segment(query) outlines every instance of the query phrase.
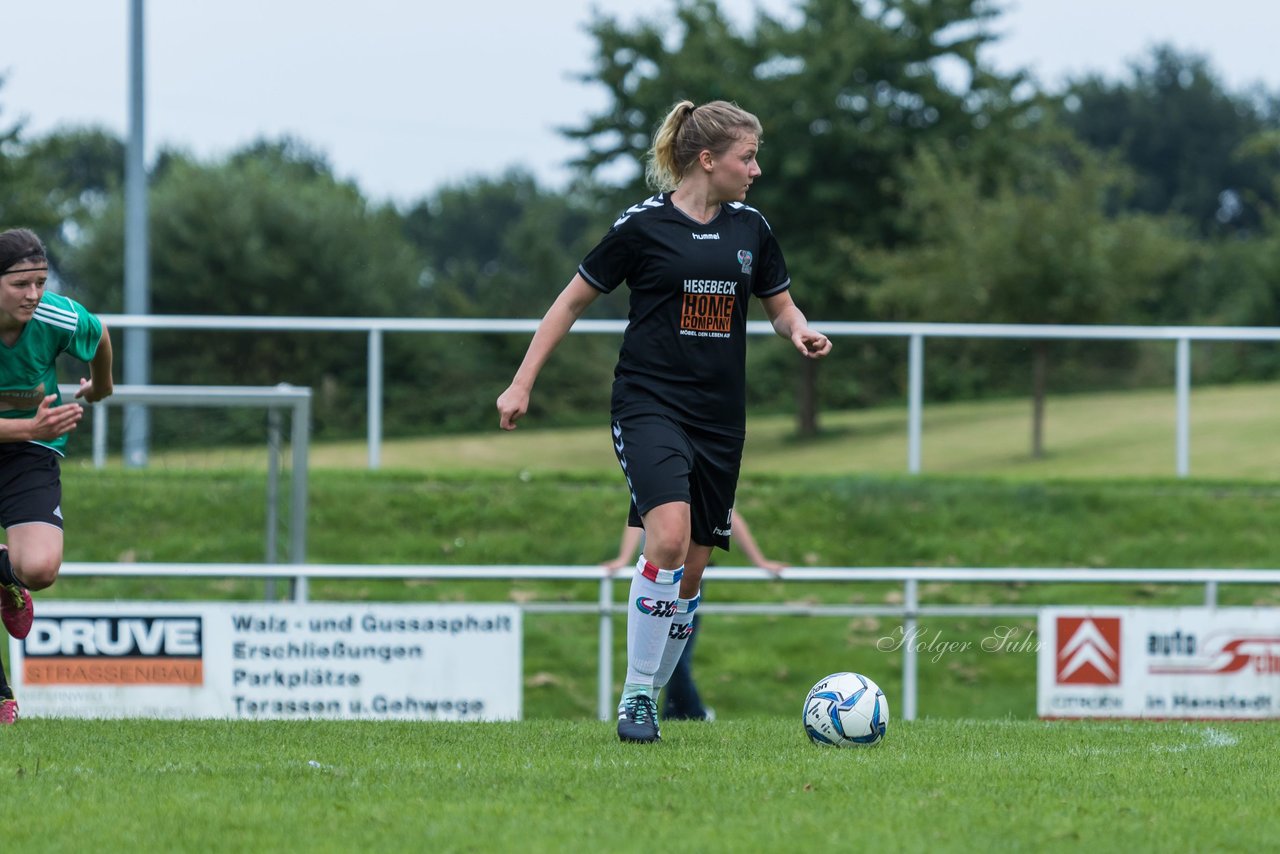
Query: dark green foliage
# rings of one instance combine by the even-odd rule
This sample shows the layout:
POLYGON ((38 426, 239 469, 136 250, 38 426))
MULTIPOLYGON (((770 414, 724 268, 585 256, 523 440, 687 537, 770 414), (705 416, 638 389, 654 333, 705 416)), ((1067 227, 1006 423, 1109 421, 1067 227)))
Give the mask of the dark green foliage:
MULTIPOLYGON (((514 170, 498 179, 480 179, 444 188, 411 208, 403 218, 405 233, 427 261, 421 280, 423 314, 442 317, 519 318, 541 317, 574 274, 580 259, 611 222, 596 214, 573 193, 559 194, 540 188, 529 175, 514 170)), ((398 337, 391 361, 406 382, 390 394, 402 398, 431 388, 429 417, 391 429, 403 435, 421 434, 426 427, 450 430, 489 427, 496 419, 493 402, 511 380, 528 344, 530 334, 398 337)), ((545 423, 575 423, 586 413, 608 411, 608 389, 620 337, 578 335, 565 342, 543 372, 530 412, 545 423)), ((621 293, 599 299, 590 312, 590 317, 626 317, 626 296, 621 293)))
MULTIPOLYGON (((97 128, 76 128, 57 131, 36 139, 25 139, 21 123, 9 125, 0 119, 0 229, 26 227, 36 231, 46 244, 56 268, 69 241, 101 212, 108 194, 117 188, 123 180, 124 144, 107 131, 97 128)), ((0 74, 0 91, 5 78, 0 74)), ((5 112, 0 105, 0 118, 5 112)))
POLYGON ((534 308, 550 301, 572 276, 581 257, 608 225, 568 196, 541 189, 530 175, 515 170, 494 179, 475 179, 464 184, 444 187, 404 213, 404 233, 430 262, 423 281, 425 307, 434 315, 472 317, 528 317, 534 308))
MULTIPOLYGON (((300 144, 288 141, 252 145, 220 165, 204 164, 170 152, 151 189, 151 302, 153 314, 392 317, 416 314, 421 304, 416 283, 419 267, 411 246, 400 237, 396 210, 368 204, 353 185, 337 181, 320 158, 300 144)), ((158 332, 152 335, 152 381, 159 384, 274 385, 284 381, 316 390, 315 431, 318 436, 349 433, 363 424, 366 377, 364 335, 339 333, 225 333, 158 332)), ((121 305, 123 204, 118 194, 70 257, 69 269, 94 311, 118 311, 121 305)), ((157 436, 165 436, 165 415, 157 417, 157 436)), ((130 356, 122 341, 118 361, 130 356)))
POLYGON ((1133 66, 1127 79, 1110 81, 1096 74, 1083 77, 1067 87, 1065 120, 1084 142, 1101 150, 1117 152, 1134 171, 1138 179, 1129 202, 1133 209, 1158 214, 1168 213, 1188 217, 1204 235, 1251 232, 1276 202, 1274 142, 1259 149, 1254 140, 1280 127, 1280 108, 1275 94, 1258 89, 1247 92, 1228 92, 1207 58, 1162 44, 1133 66))
MULTIPOLYGON (((1176 223, 1133 212, 1111 213, 1124 194, 1126 173, 1058 129, 1043 128, 1026 136, 1040 141, 1007 173, 991 176, 976 174, 946 150, 921 152, 908 172, 905 212, 918 237, 913 245, 869 255, 867 267, 875 277, 867 289, 881 312, 904 319, 974 323, 989 322, 1055 324, 1139 323, 1165 287, 1184 278, 1193 252, 1176 223)), ((1019 391, 1031 387, 1038 420, 1047 394, 1050 361, 1066 358, 1076 374, 1116 374, 1117 366, 1134 363, 1139 345, 1031 340, 1014 349, 1007 342, 980 341, 943 343, 947 354, 981 370, 981 389, 1019 391)), ((953 394, 978 372, 961 369, 934 375, 953 394)), ((1042 420, 1033 424, 1033 455, 1041 456, 1042 420)))

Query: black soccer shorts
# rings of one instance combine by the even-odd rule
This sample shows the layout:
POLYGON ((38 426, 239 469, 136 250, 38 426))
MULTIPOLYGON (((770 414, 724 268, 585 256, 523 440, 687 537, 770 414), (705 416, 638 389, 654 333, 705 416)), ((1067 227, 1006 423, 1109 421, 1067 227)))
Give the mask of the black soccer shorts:
POLYGON ((0 527, 7 529, 16 525, 35 523, 49 524, 61 529, 63 525, 61 507, 60 455, 51 449, 29 442, 0 443, 0 527))
POLYGON ((639 527, 647 511, 664 503, 682 501, 690 505, 692 543, 729 549, 731 518, 745 438, 698 428, 663 415, 648 414, 627 417, 613 422, 612 435, 614 449, 627 481, 631 497, 629 525, 639 527))

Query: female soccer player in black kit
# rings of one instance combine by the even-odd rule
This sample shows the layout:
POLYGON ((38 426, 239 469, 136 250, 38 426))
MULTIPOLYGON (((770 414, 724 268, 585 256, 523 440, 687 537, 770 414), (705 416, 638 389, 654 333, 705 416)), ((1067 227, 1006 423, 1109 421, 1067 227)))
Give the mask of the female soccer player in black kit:
POLYGON ((812 329, 789 295, 790 280, 779 245, 763 215, 743 203, 749 187, 762 172, 756 160, 762 130, 758 118, 733 104, 717 100, 700 106, 684 100, 672 109, 655 135, 646 174, 658 194, 625 210, 585 259, 540 323, 512 383, 497 400, 501 429, 511 430, 527 409, 535 379, 556 346, 594 299, 626 282, 630 291, 629 319, 615 372, 611 410, 613 444, 631 494, 630 524, 645 528, 645 552, 639 556, 628 600, 627 669, 618 721, 618 737, 625 742, 656 742, 660 737, 656 698, 680 658, 699 599, 700 581, 714 547, 728 549, 733 505, 745 436, 745 367, 747 300, 757 296, 776 332, 807 358, 822 358, 832 349, 827 337, 812 329))

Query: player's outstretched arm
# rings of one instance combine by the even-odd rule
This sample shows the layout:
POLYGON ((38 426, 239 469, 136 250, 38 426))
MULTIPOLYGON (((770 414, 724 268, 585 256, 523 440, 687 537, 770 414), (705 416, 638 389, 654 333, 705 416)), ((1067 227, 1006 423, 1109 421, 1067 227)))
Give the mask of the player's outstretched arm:
POLYGON ((539 324, 523 360, 511 384, 497 399, 496 405, 499 412, 501 429, 514 430, 517 422, 527 411, 530 395, 538 374, 555 348, 569 331, 573 324, 600 293, 576 273, 557 298, 539 324))
POLYGON ((814 359, 825 357, 831 351, 831 342, 829 338, 808 326, 805 316, 794 303, 788 290, 775 295, 762 298, 761 302, 776 333, 781 337, 789 339, 800 353, 807 358, 814 359))

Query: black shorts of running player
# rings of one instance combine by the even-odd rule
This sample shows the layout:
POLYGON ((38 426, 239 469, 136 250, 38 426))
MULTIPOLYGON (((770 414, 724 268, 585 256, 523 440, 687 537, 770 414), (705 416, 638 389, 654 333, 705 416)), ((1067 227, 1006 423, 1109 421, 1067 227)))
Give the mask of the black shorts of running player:
POLYGON ((60 455, 56 452, 43 446, 26 442, 0 443, 0 526, 6 529, 18 525, 36 523, 48 524, 62 529, 63 525, 61 509, 60 455))
POLYGON ((688 502, 691 512, 691 538, 694 543, 728 549, 732 512, 745 438, 699 428, 663 415, 645 414, 615 420, 612 427, 614 449, 627 480, 632 500, 629 517, 629 526, 639 527, 643 516, 653 508, 674 501, 688 502))

